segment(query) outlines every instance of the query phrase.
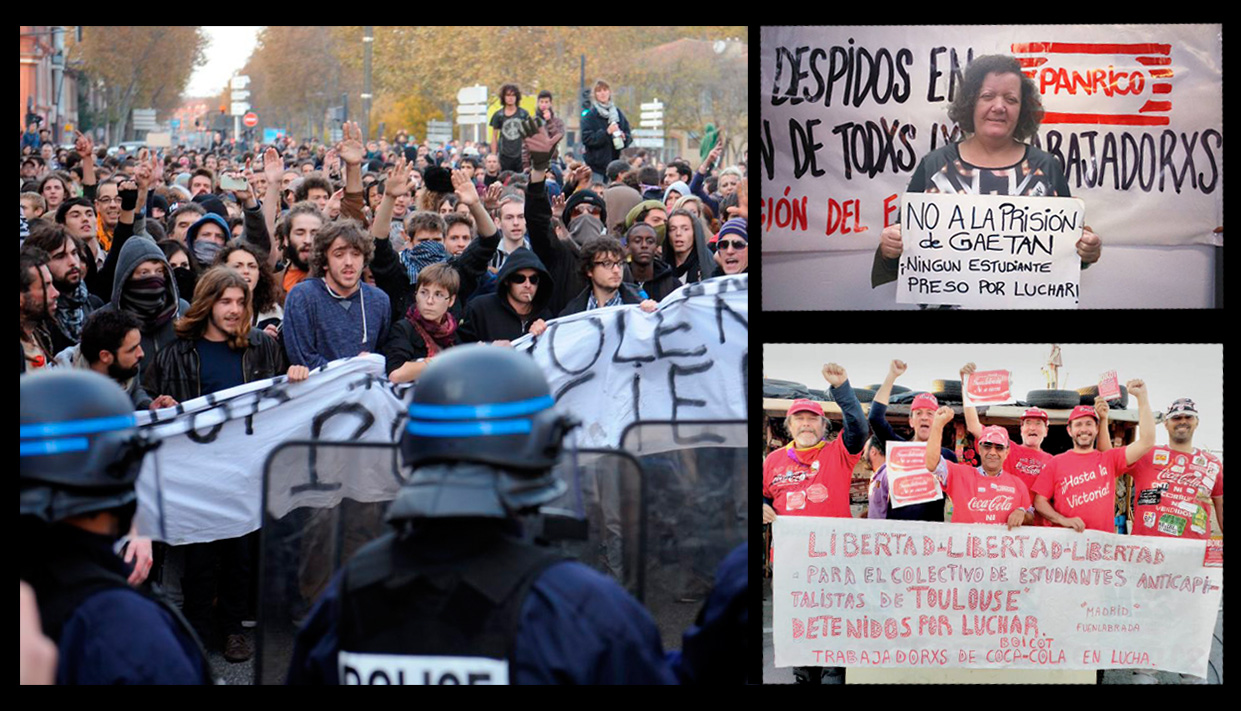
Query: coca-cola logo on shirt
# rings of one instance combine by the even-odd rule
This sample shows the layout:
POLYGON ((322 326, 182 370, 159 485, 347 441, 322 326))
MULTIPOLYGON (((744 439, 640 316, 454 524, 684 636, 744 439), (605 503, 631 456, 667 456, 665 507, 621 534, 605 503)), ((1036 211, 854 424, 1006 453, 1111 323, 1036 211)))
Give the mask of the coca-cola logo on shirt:
POLYGON ((1200 472, 1193 470, 1186 471, 1182 467, 1180 472, 1174 471, 1172 466, 1161 470, 1155 477, 1156 481, 1163 481, 1181 485, 1194 486, 1200 482, 1202 477, 1200 472))
POLYGON ((999 496, 989 499, 984 499, 974 498, 969 501, 967 507, 970 511, 979 512, 996 512, 1009 511, 1015 508, 1014 498, 1006 496, 999 496))
POLYGON ((1024 474, 1032 476, 1037 476, 1041 473, 1043 466, 1040 460, 1024 458, 1017 461, 1015 465, 1016 470, 1024 474))
POLYGON ((771 485, 776 486, 797 483, 803 481, 807 478, 805 471, 789 471, 787 470, 774 476, 771 485))

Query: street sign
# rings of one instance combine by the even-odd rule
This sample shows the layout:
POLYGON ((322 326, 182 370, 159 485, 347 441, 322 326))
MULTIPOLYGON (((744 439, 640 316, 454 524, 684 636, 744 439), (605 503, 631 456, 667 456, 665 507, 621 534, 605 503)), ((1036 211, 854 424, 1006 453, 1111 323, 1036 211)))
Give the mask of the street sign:
POLYGON ((645 128, 641 129, 633 129, 631 132, 635 138, 643 137, 648 138, 662 138, 664 134, 663 129, 654 129, 645 128))
POLYGON ((158 127, 155 120, 156 114, 156 109, 133 109, 133 114, 134 128, 137 130, 157 130, 158 127))
POLYGON ((246 75, 237 75, 232 78, 230 82, 230 88, 237 89, 243 89, 247 87, 250 82, 250 77, 246 75))
POLYGON ((247 102, 231 102, 231 105, 229 115, 234 116, 242 116, 249 112, 251 108, 250 104, 247 102))
POLYGON ((487 87, 482 85, 476 85, 460 89, 457 95, 457 100, 459 104, 486 104, 487 100, 487 87))
POLYGON ((258 125, 259 119, 258 115, 253 112, 247 112, 242 119, 242 123, 247 127, 254 127, 258 125))
POLYGON ((427 139, 434 143, 446 143, 452 140, 452 123, 446 121, 430 120, 427 123, 427 139))

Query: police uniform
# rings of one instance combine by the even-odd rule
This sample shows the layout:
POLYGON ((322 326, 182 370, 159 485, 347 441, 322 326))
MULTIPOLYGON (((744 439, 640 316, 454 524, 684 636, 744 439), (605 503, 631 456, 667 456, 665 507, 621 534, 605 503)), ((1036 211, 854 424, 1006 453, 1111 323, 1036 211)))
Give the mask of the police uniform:
POLYGON ((72 517, 106 511, 115 514, 119 531, 128 531, 137 502, 134 486, 144 454, 154 445, 136 431, 130 399, 112 380, 91 371, 74 370, 32 374, 21 379, 20 486, 21 515, 19 529, 27 543, 21 550, 20 576, 34 588, 45 633, 59 646, 57 684, 198 684, 210 682, 210 671, 197 638, 176 609, 156 597, 136 591, 127 584, 128 568, 113 551, 117 536, 97 534, 64 521, 72 517))
POLYGON ((675 683, 652 618, 617 582, 583 565, 522 541, 515 515, 551 501, 564 491, 564 483, 550 473, 571 422, 556 413, 544 375, 527 355, 478 344, 454 348, 437 358, 418 382, 402 442, 403 460, 413 471, 386 515, 396 530, 362 548, 334 578, 296 638, 288 683, 400 684, 675 683))

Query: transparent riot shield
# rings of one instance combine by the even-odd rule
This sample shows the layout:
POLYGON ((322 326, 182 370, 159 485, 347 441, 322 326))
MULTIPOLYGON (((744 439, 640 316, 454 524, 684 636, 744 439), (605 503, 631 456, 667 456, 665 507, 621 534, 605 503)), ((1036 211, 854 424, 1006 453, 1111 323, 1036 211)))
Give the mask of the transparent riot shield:
POLYGON ((273 450, 265 464, 259 576, 259 601, 255 679, 257 684, 280 684, 285 680, 297 629, 333 576, 361 546, 391 530, 383 522, 385 511, 405 479, 399 464, 399 449, 395 444, 371 443, 289 441, 273 450))
POLYGON ((715 571, 725 556, 748 537, 748 491, 746 486, 747 440, 746 421, 717 422, 633 422, 621 436, 622 448, 637 458, 643 472, 640 510, 644 519, 638 529, 646 531, 639 598, 657 621, 665 649, 680 649, 684 630, 692 624, 713 586, 715 571))
MULTIPOLYGON (((293 441, 278 446, 267 459, 264 476, 264 515, 261 533, 260 582, 255 679, 258 684, 284 683, 297 631, 331 579, 361 546, 393 530, 383 522, 387 507, 408 475, 400 465, 399 447, 387 444, 293 441)), ((549 546, 615 577, 635 595, 641 597, 643 528, 641 468, 632 455, 613 450, 582 450, 566 453, 555 472, 567 483, 566 494, 521 521, 528 539, 549 546)))
POLYGON ((646 538, 641 508, 643 472, 638 461, 628 452, 614 450, 583 449, 566 451, 554 471, 567 485, 565 494, 542 508, 539 515, 526 523, 526 527, 542 542, 614 578, 634 596, 641 598, 645 571, 641 564, 646 538))

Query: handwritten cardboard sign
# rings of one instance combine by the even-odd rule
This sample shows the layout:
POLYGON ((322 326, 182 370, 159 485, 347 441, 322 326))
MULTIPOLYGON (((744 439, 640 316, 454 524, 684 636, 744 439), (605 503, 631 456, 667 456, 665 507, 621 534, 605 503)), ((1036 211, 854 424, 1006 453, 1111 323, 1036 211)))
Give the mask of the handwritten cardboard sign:
POLYGON ((1084 225, 1084 204, 1080 199, 925 193, 905 193, 902 202, 902 252, 897 283, 897 302, 905 303, 958 305, 968 308, 1009 309, 1050 308, 1076 308, 1079 298, 1080 258, 1075 250, 1084 225))
POLYGON ((1062 528, 992 526, 930 522, 783 516, 774 523, 773 636, 776 666, 873 666, 878 667, 1058 669, 1146 668, 1205 676, 1222 590, 1222 569, 1203 566, 1207 541, 1120 535, 1088 530, 1084 534, 1062 528))
POLYGON ((1112 400, 1119 399, 1121 395, 1117 373, 1114 369, 1106 372, 1101 375, 1098 385, 1098 393, 1106 400, 1112 400))
POLYGON ((905 442, 887 441, 886 446, 886 459, 890 501, 891 508, 895 508, 942 499, 943 493, 937 478, 925 468, 926 442, 905 442))

